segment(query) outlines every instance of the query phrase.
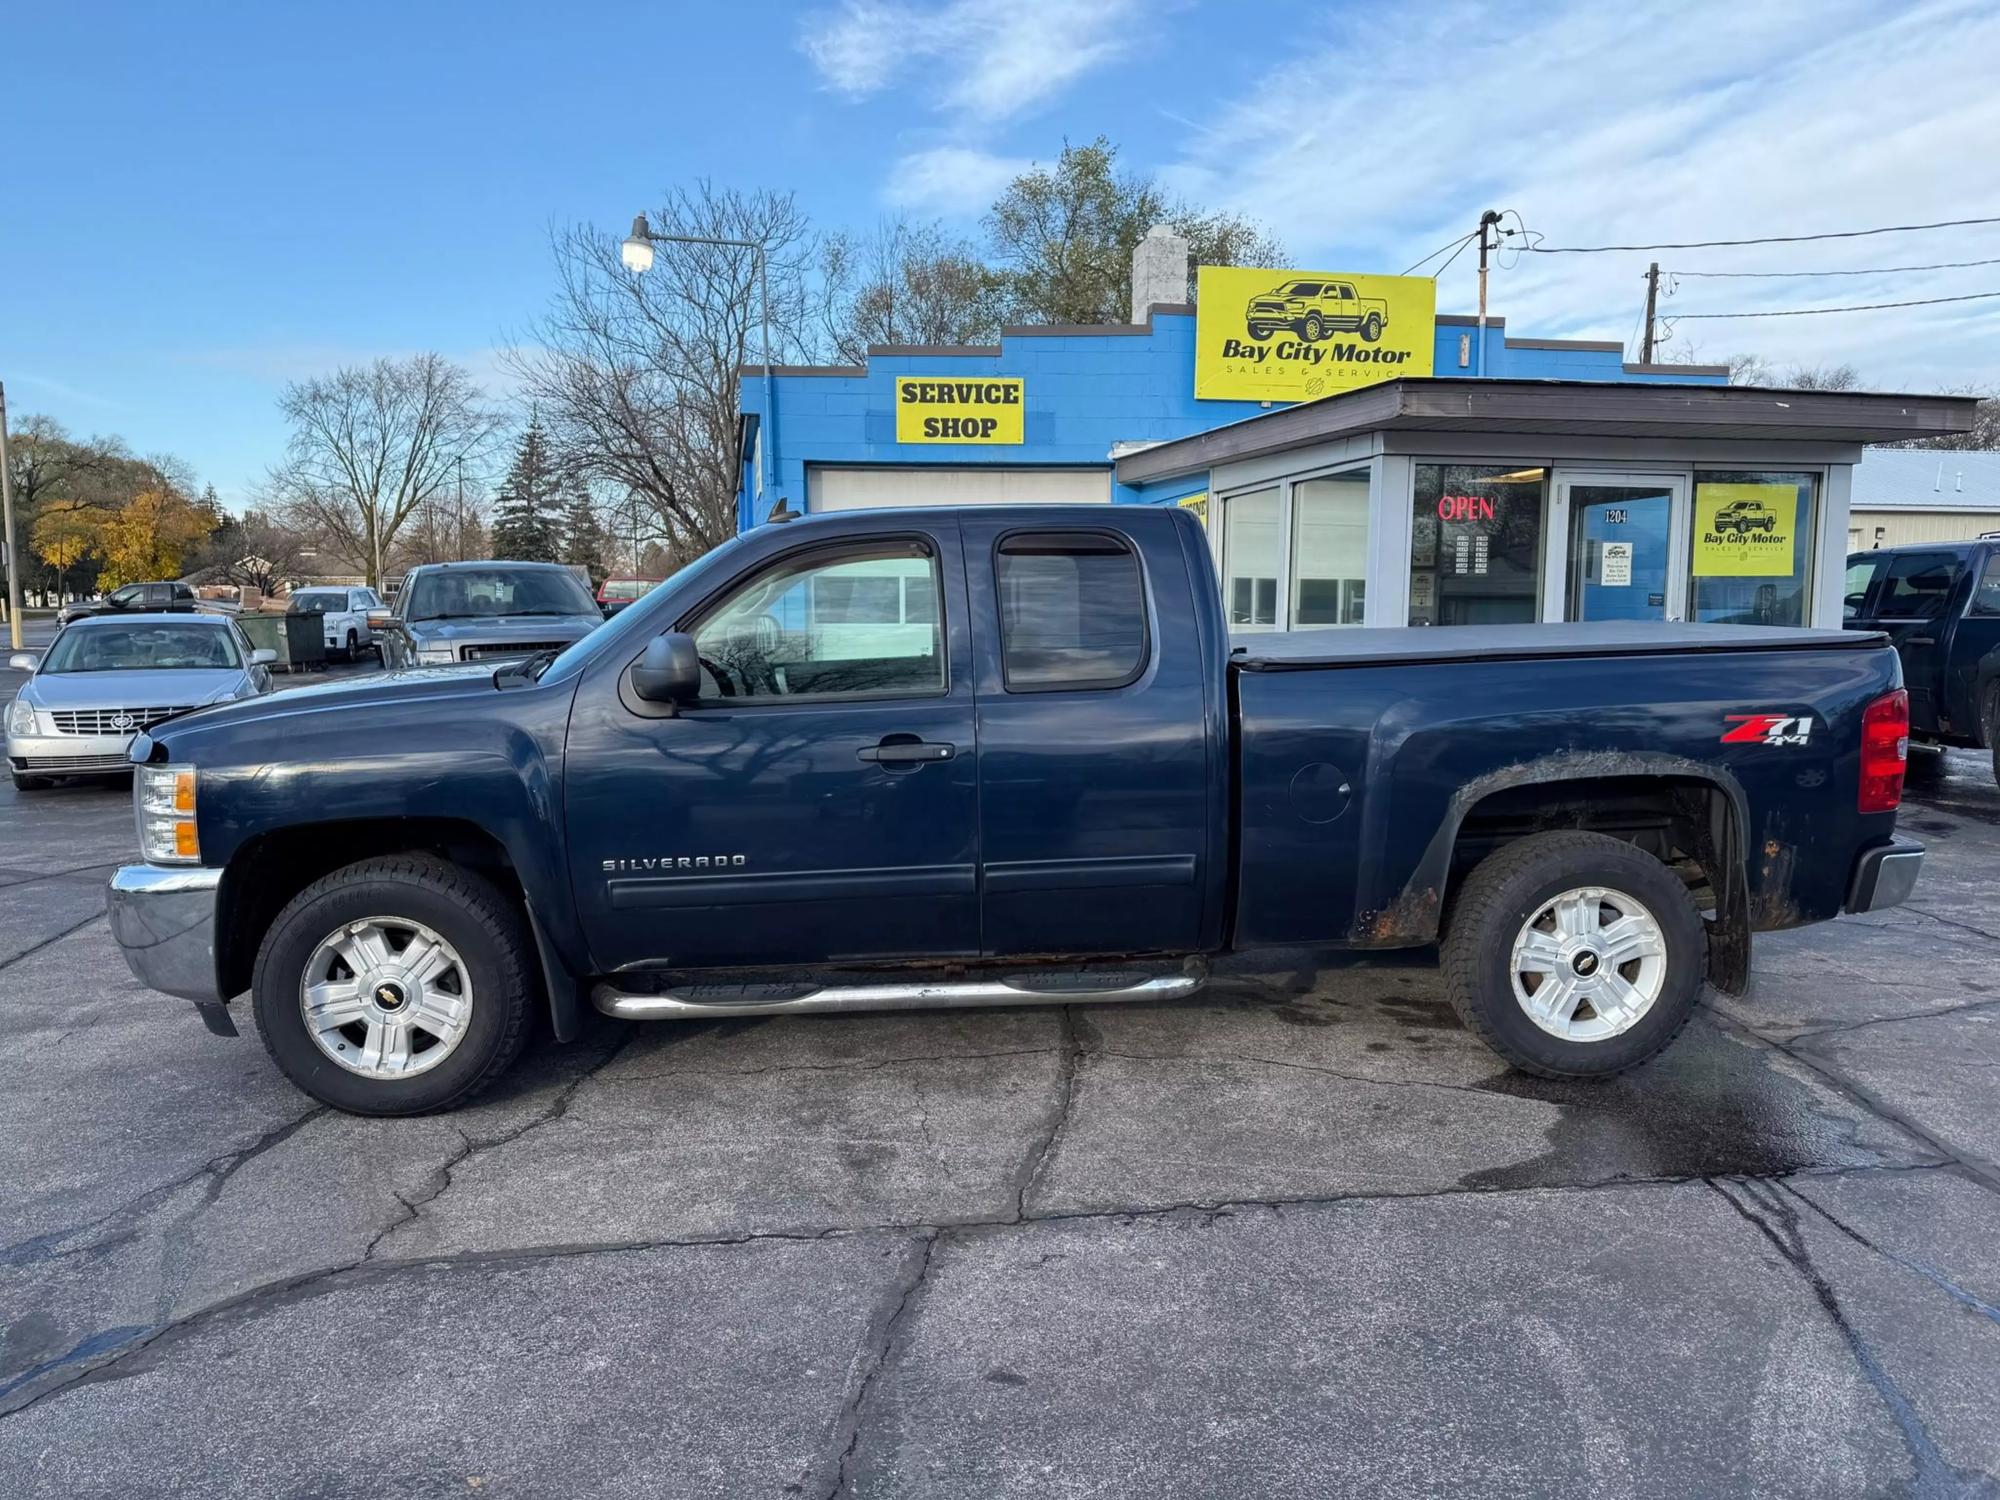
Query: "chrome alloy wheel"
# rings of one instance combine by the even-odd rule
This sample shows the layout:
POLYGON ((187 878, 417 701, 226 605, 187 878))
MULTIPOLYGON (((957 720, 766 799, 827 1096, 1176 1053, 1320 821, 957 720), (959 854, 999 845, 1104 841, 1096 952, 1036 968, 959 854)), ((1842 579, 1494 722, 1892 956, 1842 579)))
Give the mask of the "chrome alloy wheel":
POLYGON ((432 928, 406 918, 382 916, 347 922, 316 946, 302 971, 300 1003, 308 1034, 327 1057, 349 1072, 376 1079, 408 1078, 434 1067, 452 1053, 467 1032, 474 1000, 470 976, 457 951, 432 928))
POLYGON ((1521 927, 1511 950, 1511 977, 1515 998, 1529 1018, 1543 1031, 1567 1041, 1588 1043, 1618 1036, 1642 1019, 1661 995, 1667 971, 1666 936, 1653 914, 1641 902, 1619 891, 1595 886, 1574 888, 1550 899, 1521 927))

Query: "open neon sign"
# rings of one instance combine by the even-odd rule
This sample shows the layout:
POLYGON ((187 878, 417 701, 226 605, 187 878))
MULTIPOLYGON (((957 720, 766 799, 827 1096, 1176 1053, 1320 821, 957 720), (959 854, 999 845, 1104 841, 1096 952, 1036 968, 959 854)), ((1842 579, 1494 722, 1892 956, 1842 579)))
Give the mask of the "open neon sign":
POLYGON ((1492 497, 1448 494, 1440 497, 1437 503, 1437 514, 1441 520, 1460 522, 1496 520, 1496 502, 1492 497))

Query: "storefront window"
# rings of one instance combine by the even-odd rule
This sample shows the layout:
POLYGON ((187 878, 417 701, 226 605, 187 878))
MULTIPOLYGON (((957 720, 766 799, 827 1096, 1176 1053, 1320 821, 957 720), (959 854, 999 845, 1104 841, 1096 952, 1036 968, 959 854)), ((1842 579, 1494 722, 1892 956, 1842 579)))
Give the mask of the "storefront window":
POLYGON ((1280 567, 1279 490, 1273 487, 1230 497, 1224 503, 1224 540, 1225 604, 1232 629, 1271 629, 1277 626, 1278 583, 1280 567))
POLYGON ((1292 612, 1292 627, 1363 624, 1369 512, 1369 474, 1365 469, 1353 472, 1298 481, 1293 485, 1292 612))
POLYGON ((1816 478, 1808 473, 1710 470, 1696 472, 1692 546, 1690 618, 1699 622, 1801 626, 1809 620, 1810 567, 1816 529, 1816 478))
POLYGON ((1538 618, 1547 471, 1541 468, 1419 463, 1415 467, 1409 623, 1455 625, 1532 622, 1538 618))

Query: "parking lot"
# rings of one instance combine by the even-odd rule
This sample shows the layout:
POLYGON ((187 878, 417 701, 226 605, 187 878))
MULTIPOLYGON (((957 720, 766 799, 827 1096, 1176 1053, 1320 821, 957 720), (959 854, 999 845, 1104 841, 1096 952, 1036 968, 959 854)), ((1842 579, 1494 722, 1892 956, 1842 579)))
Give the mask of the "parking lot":
POLYGON ((1993 1493, 2000 1446, 2000 798, 1984 756, 1954 752, 1942 781, 1913 792, 1901 823, 1931 850, 1912 905, 1759 940, 1753 994, 1712 1003, 1661 1061, 1606 1085, 1549 1084, 1510 1073, 1459 1028, 1425 955, 1356 967, 1298 953, 1278 967, 1234 967, 1194 1001, 1165 1005, 592 1027, 578 1044, 541 1047, 477 1107, 438 1118, 368 1121, 316 1109, 277 1074, 240 1005, 241 1040, 210 1036, 187 1004, 138 987, 103 921, 103 879, 134 852, 128 787, 75 785, 0 800, 0 1485, 6 1496, 936 1496, 1993 1493))

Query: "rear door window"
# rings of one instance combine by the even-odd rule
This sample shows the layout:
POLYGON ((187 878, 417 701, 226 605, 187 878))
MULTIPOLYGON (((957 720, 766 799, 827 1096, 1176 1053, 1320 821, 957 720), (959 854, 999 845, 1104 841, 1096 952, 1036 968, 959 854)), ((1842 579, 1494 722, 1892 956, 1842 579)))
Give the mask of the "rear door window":
POLYGON ((1996 551, 1988 557, 1979 581, 1975 586, 1967 614, 1978 617, 2000 617, 2000 551, 1996 551))
POLYGON ((1943 615, 1962 560, 1957 553, 1948 552, 1898 554, 1892 557, 1881 586, 1877 611, 1881 618, 1895 620, 1934 619, 1943 615))
POLYGON ((1002 538, 997 547, 996 566, 1005 687, 1012 692, 1119 688, 1135 680, 1146 667, 1149 638, 1144 588, 1137 556, 1120 537, 1084 532, 1024 532, 1002 538))

